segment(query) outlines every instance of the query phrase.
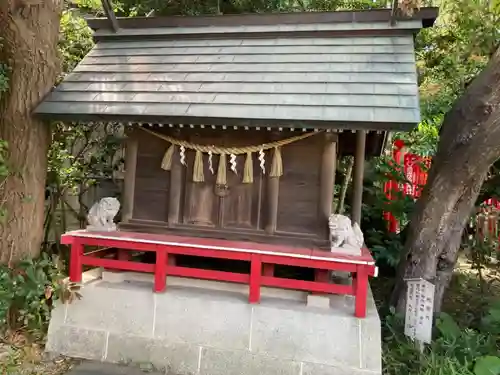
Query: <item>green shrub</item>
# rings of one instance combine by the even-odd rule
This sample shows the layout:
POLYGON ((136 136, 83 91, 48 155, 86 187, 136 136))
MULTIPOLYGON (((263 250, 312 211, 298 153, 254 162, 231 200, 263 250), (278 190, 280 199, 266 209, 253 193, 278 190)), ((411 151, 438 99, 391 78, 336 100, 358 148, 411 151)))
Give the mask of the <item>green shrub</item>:
POLYGON ((49 320, 51 310, 56 300, 67 301, 79 296, 76 286, 65 281, 65 277, 62 265, 56 257, 51 258, 44 253, 40 258, 35 260, 24 260, 12 268, 5 265, 0 265, 0 327, 6 327, 10 329, 25 328, 31 330, 45 329, 49 320))
POLYGON ((499 338, 494 329, 500 325, 499 305, 494 304, 488 314, 483 320, 483 324, 481 330, 460 327, 449 314, 442 313, 436 321, 434 339, 431 344, 426 346, 422 354, 416 344, 403 335, 403 318, 392 313, 385 319, 383 328, 384 336, 383 349, 384 375, 399 375, 403 373, 410 375, 500 375, 499 338))

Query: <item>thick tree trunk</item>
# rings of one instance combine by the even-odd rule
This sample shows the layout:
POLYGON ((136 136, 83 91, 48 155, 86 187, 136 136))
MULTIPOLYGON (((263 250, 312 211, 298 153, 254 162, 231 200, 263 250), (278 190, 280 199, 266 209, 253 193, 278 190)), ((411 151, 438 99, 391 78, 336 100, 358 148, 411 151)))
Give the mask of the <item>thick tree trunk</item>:
POLYGON ((49 125, 31 116, 33 109, 51 89, 60 70, 57 47, 59 35, 59 22, 62 0, 0 0, 0 34, 2 38, 0 50, 0 62, 6 63, 10 67, 9 80, 9 90, 0 95, 0 138, 8 142, 8 167, 11 173, 0 193, 0 202, 5 202, 3 207, 7 212, 7 218, 0 226, 0 263, 14 262, 25 256, 34 256, 38 254, 43 234, 44 204, 44 193, 47 162, 47 150, 50 139, 49 125))
POLYGON ((464 94, 445 117, 437 153, 432 164, 428 181, 418 202, 410 224, 405 249, 398 272, 398 280, 390 303, 400 311, 404 310, 406 290, 405 278, 424 278, 436 285, 434 312, 440 312, 443 295, 449 283, 456 262, 461 239, 461 235, 490 167, 500 156, 500 49, 495 53, 486 69, 475 79, 464 94))

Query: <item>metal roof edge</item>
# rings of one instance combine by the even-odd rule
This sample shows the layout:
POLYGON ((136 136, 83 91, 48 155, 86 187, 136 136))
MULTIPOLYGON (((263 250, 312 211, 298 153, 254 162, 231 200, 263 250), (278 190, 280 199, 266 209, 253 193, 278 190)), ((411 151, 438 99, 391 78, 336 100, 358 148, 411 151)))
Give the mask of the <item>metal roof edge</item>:
MULTIPOLYGON (((265 13, 253 14, 238 14, 216 15, 192 16, 146 17, 118 18, 119 27, 123 29, 132 29, 170 27, 190 27, 233 26, 270 25, 329 23, 354 23, 387 22, 390 29, 391 9, 371 9, 373 10, 351 11, 322 12, 265 13)), ((396 21, 415 20, 421 20, 423 28, 432 27, 440 11, 435 7, 426 7, 419 10, 410 17, 397 16, 396 21)), ((88 18, 87 23, 94 30, 110 29, 110 24, 107 18, 88 18)))

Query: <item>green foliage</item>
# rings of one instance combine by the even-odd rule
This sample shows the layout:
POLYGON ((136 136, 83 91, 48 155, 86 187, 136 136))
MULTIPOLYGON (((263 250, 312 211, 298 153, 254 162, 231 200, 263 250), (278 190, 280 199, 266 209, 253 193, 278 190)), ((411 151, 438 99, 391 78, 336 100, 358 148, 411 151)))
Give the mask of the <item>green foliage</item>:
POLYGON ((74 124, 56 123, 53 127, 53 137, 48 156, 48 170, 46 192, 48 208, 44 224, 45 233, 44 238, 45 247, 49 244, 48 238, 51 228, 58 233, 63 233, 67 230, 65 217, 69 214, 79 221, 81 225, 85 225, 87 210, 83 198, 87 191, 100 180, 111 180, 115 173, 124 163, 122 156, 118 154, 122 147, 124 137, 120 135, 124 132, 120 125, 113 123, 78 123, 74 124), (77 213, 66 199, 71 195, 76 196, 80 205, 80 209, 77 213), (56 212, 60 212, 61 219, 57 219, 56 212))
MULTIPOLYGON (((93 13, 102 12, 102 4, 101 0, 74 0, 73 2, 76 7, 82 10, 87 11, 93 13)), ((118 2, 114 1, 113 1, 113 5, 114 5, 118 2)))
POLYGON ((485 66, 497 46, 500 39, 500 31, 497 26, 500 22, 500 12, 495 12, 489 0, 444 0, 440 9, 441 14, 435 27, 422 31, 417 40, 417 56, 421 77, 422 104, 424 116, 438 115, 447 111, 458 97, 463 94, 467 85, 485 66))
MULTIPOLYGON (((449 314, 442 313, 436 321, 435 337, 431 344, 426 346, 422 354, 416 345, 403 335, 403 318, 392 313, 385 319, 383 328, 384 334, 384 375, 399 375, 403 373, 410 375, 498 375, 498 364, 500 360, 498 356, 499 344, 498 337, 491 333, 491 325, 484 325, 482 330, 460 327, 449 314)), ((499 320, 489 322, 495 324, 500 324, 500 316, 499 320)))
POLYGON ((490 333, 500 338, 500 301, 496 301, 492 303, 492 304, 486 315, 482 318, 481 322, 481 326, 483 330, 489 330, 490 333))
MULTIPOLYGON (((310 11, 329 11, 345 9, 368 9, 385 7, 387 2, 384 0, 173 0, 169 1, 149 0, 142 1, 132 0, 121 0, 113 2, 115 10, 119 16, 142 16, 150 14, 153 11, 156 16, 175 15, 227 14, 250 13, 279 12, 310 11)), ((102 12, 100 5, 94 0, 76 0, 75 3, 80 7, 95 14, 102 12)))
POLYGON ((0 63, 0 93, 6 91, 8 88, 8 81, 9 83, 8 76, 8 67, 6 64, 2 63, 0 63))
POLYGON ((419 127, 408 133, 398 133, 396 137, 404 140, 409 147, 409 151, 422 155, 433 155, 437 148, 439 130, 444 118, 444 114, 450 110, 453 104, 464 92, 467 86, 479 73, 486 66, 500 39, 500 12, 497 2, 493 3, 487 0, 443 0, 441 4, 440 15, 434 27, 422 30, 416 38, 416 51, 420 85, 421 107, 423 119, 419 127))
POLYGON ((56 258, 50 258, 45 253, 40 258, 35 260, 28 259, 21 262, 13 268, 5 265, 0 265, 0 326, 6 326, 12 329, 20 328, 37 329, 42 329, 46 327, 50 316, 50 312, 54 302, 60 299, 67 300, 72 298, 74 293, 73 286, 63 283, 65 277, 62 266, 56 258))
MULTIPOLYGON (((0 99, 1 97, 1 93, 6 91, 8 88, 9 79, 8 76, 9 69, 8 65, 3 62, 0 61, 0 99)), ((2 48, 2 39, 0 36, 0 48, 2 48)))
POLYGON ((405 238, 405 232, 395 233, 388 233, 387 222, 383 219, 385 211, 391 213, 399 222, 402 229, 406 226, 408 222, 415 205, 415 200, 401 192, 393 192, 393 199, 387 199, 384 189, 384 184, 390 180, 395 180, 399 185, 409 181, 403 172, 403 165, 397 165, 388 157, 384 156, 367 163, 367 169, 365 175, 364 198, 362 225, 364 229, 365 242, 372 252, 377 263, 382 271, 394 269, 397 265, 400 259, 400 255, 403 250, 405 238))
POLYGON ((92 30, 87 25, 85 20, 73 11, 69 10, 63 12, 60 23, 60 33, 61 37, 59 43, 59 49, 62 59, 64 72, 71 72, 84 56, 89 52, 93 45, 92 36, 92 30))
POLYGON ((477 360, 474 369, 474 375, 496 375, 500 374, 500 358, 496 356, 483 356, 477 360))
POLYGON ((397 133, 397 138, 403 140, 408 147, 408 152, 423 156, 431 156, 435 154, 437 150, 437 146, 439 139, 439 130, 445 114, 438 114, 431 117, 429 117, 423 120, 415 129, 410 132, 405 132, 397 133))
POLYGON ((48 182, 57 184, 57 188, 68 189, 73 189, 81 185, 92 184, 95 178, 102 177, 111 177, 113 171, 117 170, 122 163, 123 159, 115 159, 116 153, 120 148, 124 138, 119 136, 121 127, 114 123, 104 124, 97 123, 71 124, 57 123, 54 127, 53 139, 49 153, 48 173, 50 178, 48 182))

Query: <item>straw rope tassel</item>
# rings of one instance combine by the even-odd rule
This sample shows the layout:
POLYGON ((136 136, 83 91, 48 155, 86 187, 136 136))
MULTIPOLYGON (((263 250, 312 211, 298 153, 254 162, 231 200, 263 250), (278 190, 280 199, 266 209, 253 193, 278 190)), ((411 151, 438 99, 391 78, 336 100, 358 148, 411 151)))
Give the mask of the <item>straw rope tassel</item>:
POLYGON ((253 162, 252 153, 248 151, 244 165, 243 178, 243 183, 253 183, 253 162))
POLYGON ((173 156, 175 149, 175 145, 173 144, 172 143, 165 153, 163 159, 162 158, 161 168, 167 171, 170 171, 171 169, 173 156))
POLYGON ((220 155, 218 168, 216 180, 216 184, 221 185, 226 185, 227 183, 226 171, 227 165, 227 160, 226 155, 225 153, 221 153, 220 155))
POLYGON ((271 177, 279 177, 283 175, 283 168, 281 151, 280 147, 275 147, 274 149, 274 153, 271 165, 270 176, 271 177))
POLYGON ((203 156, 201 151, 197 150, 195 155, 195 159, 193 169, 193 182, 197 183, 200 182, 204 182, 204 171, 203 160, 203 156))

